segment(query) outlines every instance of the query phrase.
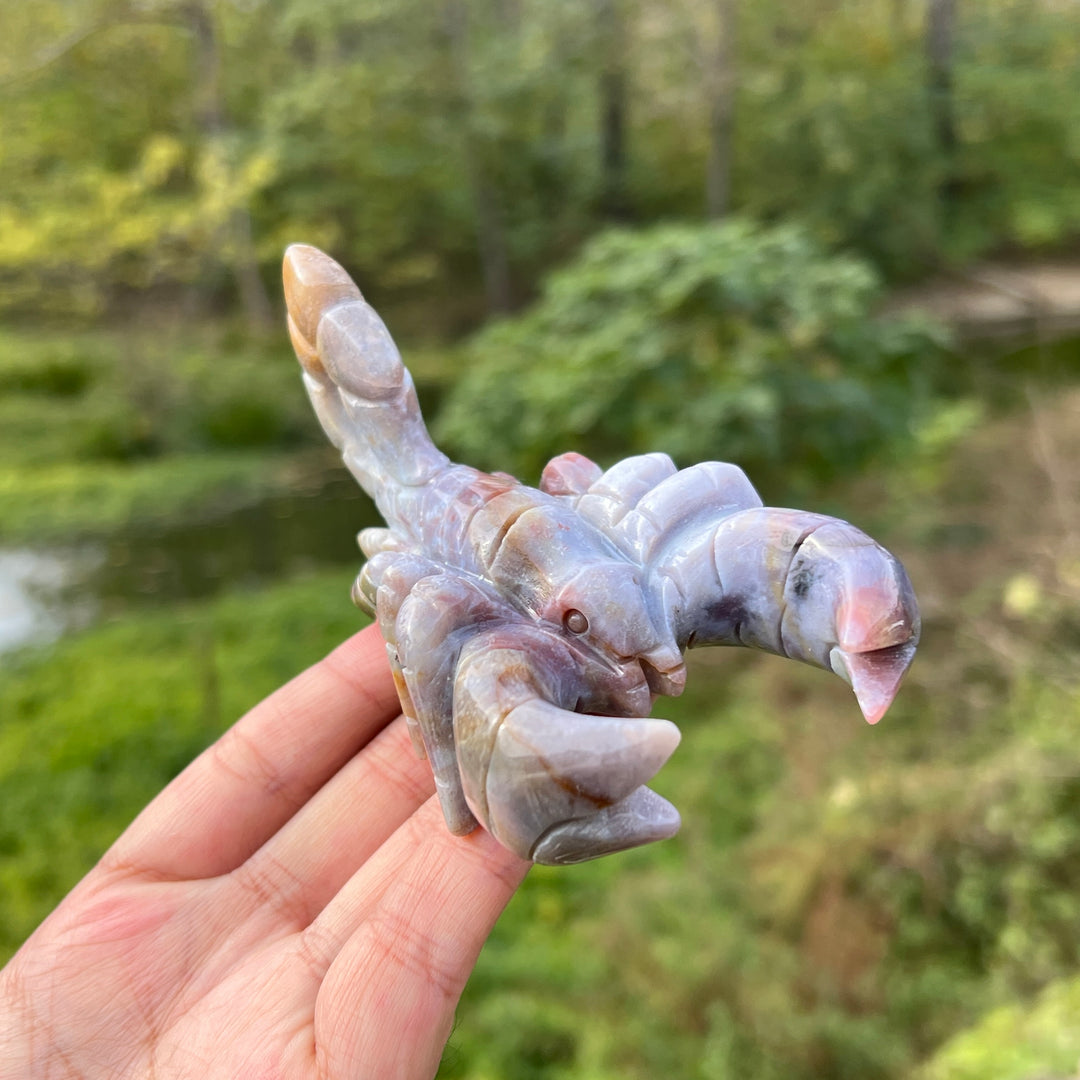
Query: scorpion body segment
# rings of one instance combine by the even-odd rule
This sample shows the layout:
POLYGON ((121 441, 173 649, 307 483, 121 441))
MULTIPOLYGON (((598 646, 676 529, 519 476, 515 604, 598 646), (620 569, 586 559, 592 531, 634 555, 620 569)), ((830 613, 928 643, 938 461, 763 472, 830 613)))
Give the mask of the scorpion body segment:
POLYGON ((577 452, 549 461, 538 488, 452 462, 430 441, 411 378, 382 322, 340 265, 313 247, 294 245, 286 252, 284 276, 289 330, 316 413, 346 465, 383 515, 388 527, 364 530, 358 539, 368 560, 357 579, 353 599, 377 618, 414 745, 430 762, 447 825, 459 835, 481 823, 508 848, 539 863, 573 863, 669 836, 680 826, 675 807, 644 786, 677 747, 679 731, 666 720, 647 718, 656 695, 678 695, 685 685, 684 650, 710 643, 756 647, 833 670, 851 684, 865 716, 873 724, 885 712, 916 649, 920 619, 904 568, 891 554, 848 523, 801 511, 766 508, 741 469, 727 463, 705 462, 680 471, 666 454, 640 454, 604 470, 577 452))

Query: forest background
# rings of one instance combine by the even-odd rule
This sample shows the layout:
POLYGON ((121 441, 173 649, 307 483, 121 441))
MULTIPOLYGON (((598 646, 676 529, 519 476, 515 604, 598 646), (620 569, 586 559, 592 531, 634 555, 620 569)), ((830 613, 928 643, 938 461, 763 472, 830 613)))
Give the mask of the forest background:
POLYGON ((441 444, 471 464, 515 470, 532 482, 547 454, 575 447, 607 464, 632 451, 667 449, 682 466, 707 457, 738 461, 771 504, 798 504, 851 519, 886 542, 909 566, 925 614, 922 651, 886 723, 869 732, 840 682, 774 659, 718 650, 694 656, 687 694, 662 710, 684 729, 684 746, 657 780, 686 821, 675 841, 568 870, 535 869, 499 925, 468 988, 439 1076, 601 1079, 624 1077, 1018 1079, 1076 1074, 1080 1044, 1080 343, 1030 325, 1027 338, 977 345, 887 301, 899 285, 969 275, 978 259, 1072 258, 1080 235, 1080 5, 1059 0, 348 0, 0 0, 0 605, 0 960, 9 955, 150 796, 244 710, 361 624, 347 597, 359 560, 351 538, 373 513, 342 474, 310 414, 285 337, 278 274, 283 246, 301 240, 327 248, 350 269, 399 340, 441 444))

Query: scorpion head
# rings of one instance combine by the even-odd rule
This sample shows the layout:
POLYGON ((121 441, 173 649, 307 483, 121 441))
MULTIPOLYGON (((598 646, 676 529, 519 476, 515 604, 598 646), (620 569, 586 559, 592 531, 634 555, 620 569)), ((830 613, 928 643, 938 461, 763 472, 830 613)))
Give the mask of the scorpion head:
POLYGON ((643 587, 643 570, 625 559, 561 505, 544 505, 529 507, 511 522, 490 562, 491 578, 518 608, 563 634, 571 649, 617 674, 624 687, 636 686, 645 691, 644 707, 636 691, 631 699, 610 703, 623 711, 636 713, 649 708, 648 694, 679 694, 685 685, 685 664, 671 631, 651 615, 643 587))
POLYGON ((682 656, 674 640, 659 629, 649 612, 642 586, 643 575, 638 568, 614 558, 602 558, 575 569, 569 576, 552 577, 553 592, 540 614, 547 621, 560 624, 566 633, 608 661, 632 669, 639 664, 652 694, 678 695, 685 687, 686 671, 682 656))

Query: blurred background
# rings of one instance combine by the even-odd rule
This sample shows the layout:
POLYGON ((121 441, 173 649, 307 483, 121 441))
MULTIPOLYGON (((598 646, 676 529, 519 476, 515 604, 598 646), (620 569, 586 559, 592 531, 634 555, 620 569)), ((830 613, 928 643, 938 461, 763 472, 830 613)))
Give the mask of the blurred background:
POLYGON ((535 479, 547 455, 577 448, 607 465, 630 452, 668 450, 682 466, 711 457, 743 464, 767 502, 837 514, 872 532, 907 563, 925 614, 923 645, 897 702, 880 728, 866 729, 845 686, 821 672, 738 650, 695 653, 686 696, 657 708, 682 726, 684 743, 655 785, 684 812, 676 840, 571 869, 534 869, 482 955, 444 1058, 440 1077, 1007 1080, 1076 1076, 1080 1055, 1080 27, 1080 4, 1066 0, 342 0, 0 0, 0 961, 8 956, 150 797, 245 709, 362 624, 347 595, 359 563, 353 535, 376 519, 315 425, 285 336, 278 266, 287 242, 314 242, 345 263, 399 340, 440 445, 462 460, 535 479))

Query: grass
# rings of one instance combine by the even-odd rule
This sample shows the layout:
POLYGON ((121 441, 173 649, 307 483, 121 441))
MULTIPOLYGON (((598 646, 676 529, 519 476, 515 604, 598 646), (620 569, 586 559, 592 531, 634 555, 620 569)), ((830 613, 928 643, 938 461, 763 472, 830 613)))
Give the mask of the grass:
POLYGON ((6 957, 97 858, 150 798, 243 712, 364 623, 348 599, 351 570, 309 576, 263 592, 238 592, 211 602, 129 617, 63 641, 47 653, 32 651, 6 660, 0 681, 0 853, 0 955, 6 957))

